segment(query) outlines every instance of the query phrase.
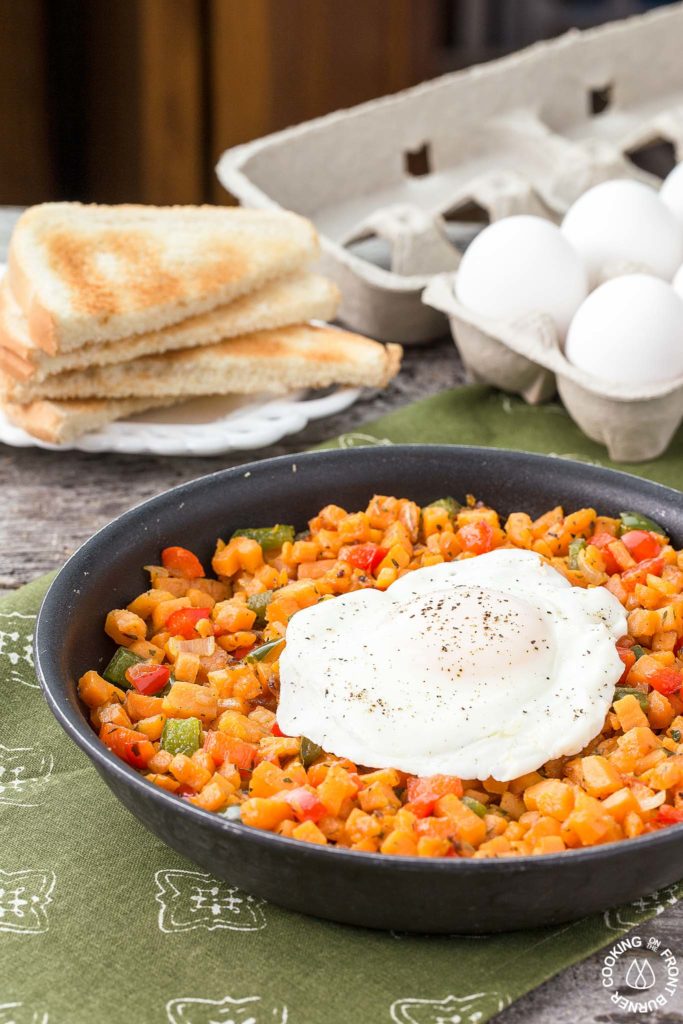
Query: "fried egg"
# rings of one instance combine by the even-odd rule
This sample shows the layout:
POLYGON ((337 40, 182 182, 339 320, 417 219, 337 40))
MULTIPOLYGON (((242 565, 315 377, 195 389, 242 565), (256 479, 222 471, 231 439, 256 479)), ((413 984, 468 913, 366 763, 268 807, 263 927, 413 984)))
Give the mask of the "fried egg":
POLYGON ((288 735, 305 735, 329 752, 372 768, 392 767, 420 777, 441 773, 472 779, 510 780, 538 768, 548 760, 579 752, 601 729, 623 667, 614 643, 628 631, 621 603, 605 588, 579 589, 532 551, 501 549, 476 557, 419 569, 404 575, 385 591, 363 589, 324 601, 295 613, 288 626, 286 647, 280 658, 279 726, 288 735))

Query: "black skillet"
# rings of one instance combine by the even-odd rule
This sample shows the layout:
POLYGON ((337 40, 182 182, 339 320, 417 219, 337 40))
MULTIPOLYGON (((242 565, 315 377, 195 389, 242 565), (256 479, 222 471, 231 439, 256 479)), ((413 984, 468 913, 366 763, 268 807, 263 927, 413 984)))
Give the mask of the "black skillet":
POLYGON ((100 744, 76 695, 76 680, 86 669, 105 665, 113 650, 101 627, 108 609, 125 606, 148 582, 141 566, 158 561, 160 549, 170 544, 187 545, 209 564, 216 538, 239 526, 291 522, 300 530, 321 507, 332 502, 354 510, 363 507, 374 493, 403 495, 423 504, 443 495, 472 493, 504 514, 519 509, 536 516, 560 503, 570 510, 591 505, 607 515, 626 510, 640 511, 660 522, 679 547, 683 542, 683 502, 681 493, 628 475, 557 458, 501 450, 452 446, 394 446, 329 451, 272 459, 220 472, 175 488, 125 513, 91 538, 70 559, 51 585, 39 614, 36 631, 36 666, 49 706, 68 735, 88 754, 104 781, 129 810, 166 843, 220 878, 283 906, 323 918, 368 927, 438 933, 479 933, 512 930, 568 921, 634 899, 679 879, 683 874, 683 826, 675 826, 635 839, 561 854, 493 860, 402 858, 321 847, 256 830, 201 810, 149 783, 100 744))

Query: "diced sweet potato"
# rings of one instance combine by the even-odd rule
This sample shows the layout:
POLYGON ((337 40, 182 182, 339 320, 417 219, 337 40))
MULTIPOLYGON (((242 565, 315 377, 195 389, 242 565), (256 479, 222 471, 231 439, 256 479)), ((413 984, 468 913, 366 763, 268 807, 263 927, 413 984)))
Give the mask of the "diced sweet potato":
POLYGON ((273 831, 284 819, 294 819, 295 815, 293 810, 285 800, 276 798, 268 798, 250 797, 241 806, 241 816, 244 823, 253 827, 273 831))
POLYGON ((176 682, 171 687, 170 691, 163 699, 163 713, 169 717, 184 718, 197 717, 206 725, 216 718, 218 707, 216 695, 210 688, 187 682, 176 682))
POLYGON ((95 671, 87 671, 80 679, 78 685, 78 692, 81 699, 89 708, 96 708, 117 701, 121 703, 124 699, 124 692, 117 687, 107 681, 95 671))
POLYGON ((648 719, 643 711, 637 698, 632 694, 628 694, 614 702, 614 710, 621 728, 625 732, 633 728, 641 726, 648 726, 648 719))
POLYGON ((542 815, 546 815, 563 822, 572 811, 574 804, 574 796, 571 787, 567 784, 555 779, 546 779, 526 789, 524 793, 524 802, 527 808, 540 811, 542 815))
POLYGON ((456 837, 462 842, 468 843, 476 847, 486 838, 486 827, 483 819, 469 808, 454 794, 446 794, 437 801, 434 814, 438 817, 446 817, 452 825, 456 837))
POLYGON ((385 854, 398 855, 413 856, 417 854, 417 839, 414 832, 401 829, 394 829, 385 839, 380 848, 381 852, 385 854))
POLYGON ((605 797, 621 788, 623 783, 619 771, 606 758, 600 755, 591 755, 582 758, 583 785, 586 792, 591 796, 599 798, 605 797))
POLYGON ((618 822, 622 822, 628 812, 638 812, 639 806, 629 787, 622 787, 605 798, 602 802, 603 808, 618 822))
POLYGON ((235 789, 225 777, 219 773, 215 773, 202 788, 198 795, 190 798, 190 802, 205 810, 215 812, 225 807, 231 796, 235 794, 235 789))
POLYGON ((193 762, 191 758, 183 754, 176 754, 173 758, 169 766, 169 771, 176 779, 180 783, 189 787, 197 792, 199 792, 211 777, 211 772, 205 768, 193 762))

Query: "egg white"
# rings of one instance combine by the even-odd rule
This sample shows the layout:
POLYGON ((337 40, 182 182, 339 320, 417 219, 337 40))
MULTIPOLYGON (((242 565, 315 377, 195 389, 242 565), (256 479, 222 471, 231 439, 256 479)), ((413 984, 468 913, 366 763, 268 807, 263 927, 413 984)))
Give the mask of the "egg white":
POLYGON ((501 549, 478 557, 429 567, 406 574, 384 592, 368 589, 349 593, 299 611, 288 624, 286 646, 280 658, 279 726, 289 735, 305 735, 330 752, 371 768, 391 767, 420 776, 442 773, 468 778, 510 780, 540 767, 545 761, 580 751, 601 729, 623 667, 614 642, 626 633, 626 617, 620 602, 605 588, 577 589, 533 552, 501 549))

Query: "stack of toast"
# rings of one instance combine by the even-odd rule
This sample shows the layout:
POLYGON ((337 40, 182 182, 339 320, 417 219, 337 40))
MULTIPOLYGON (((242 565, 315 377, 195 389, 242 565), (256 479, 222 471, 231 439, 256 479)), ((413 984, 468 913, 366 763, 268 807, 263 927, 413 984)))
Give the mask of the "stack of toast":
POLYGON ((197 396, 286 392, 296 388, 321 388, 333 385, 384 386, 398 372, 402 350, 325 324, 310 324, 334 318, 340 298, 336 285, 307 269, 318 255, 318 241, 312 224, 289 212, 216 207, 103 206, 53 202, 31 208, 19 219, 10 244, 7 273, 0 283, 0 402, 10 420, 38 438, 53 443, 69 443, 81 434, 143 410, 172 405, 197 396))

